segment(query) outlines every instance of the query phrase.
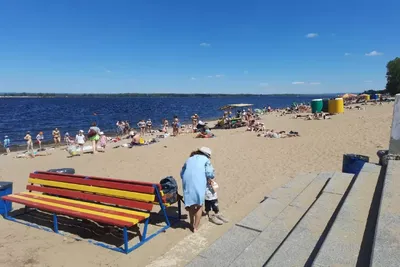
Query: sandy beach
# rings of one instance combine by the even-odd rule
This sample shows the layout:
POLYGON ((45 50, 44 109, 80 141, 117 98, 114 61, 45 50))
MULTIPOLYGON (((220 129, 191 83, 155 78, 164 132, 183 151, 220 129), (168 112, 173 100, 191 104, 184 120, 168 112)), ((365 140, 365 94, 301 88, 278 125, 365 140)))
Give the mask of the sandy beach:
POLYGON ((30 159, 17 159, 14 154, 0 157, 0 180, 14 182, 14 192, 24 192, 29 173, 36 170, 67 167, 75 168, 78 174, 156 182, 170 174, 180 183, 179 173, 184 162, 192 150, 202 146, 210 147, 213 151, 212 162, 216 171, 216 178, 220 188, 218 192, 221 210, 230 219, 230 223, 220 226, 213 225, 204 218, 199 232, 192 234, 183 223, 174 226, 131 253, 127 255, 115 252, 81 241, 0 219, 0 266, 182 266, 226 231, 255 207, 267 193, 285 183, 298 174, 312 172, 341 170, 343 154, 348 153, 360 154, 369 156, 371 162, 378 162, 376 151, 388 147, 393 104, 385 104, 381 106, 368 105, 365 110, 346 110, 344 114, 332 116, 332 120, 315 120, 293 119, 291 115, 281 117, 276 114, 264 115, 262 119, 268 129, 300 132, 300 137, 277 139, 259 137, 253 132, 246 132, 244 128, 228 130, 215 130, 216 139, 195 139, 193 134, 189 134, 163 139, 158 143, 141 147, 112 149, 113 144, 109 145, 107 152, 94 155, 86 154, 81 157, 68 158, 68 153, 59 149, 54 150, 52 155, 30 159))

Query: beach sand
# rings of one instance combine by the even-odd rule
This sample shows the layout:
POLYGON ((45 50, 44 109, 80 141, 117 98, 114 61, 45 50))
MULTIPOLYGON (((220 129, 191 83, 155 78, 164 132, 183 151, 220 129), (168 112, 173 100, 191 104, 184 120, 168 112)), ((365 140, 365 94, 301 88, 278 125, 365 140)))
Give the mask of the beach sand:
POLYGON ((365 110, 346 110, 344 114, 333 116, 331 120, 307 121, 300 119, 292 119, 290 115, 283 117, 273 114, 263 116, 262 120, 268 129, 296 131, 302 136, 296 138, 274 139, 259 137, 253 132, 245 132, 244 128, 229 130, 215 130, 216 138, 210 139, 195 139, 193 134, 187 134, 174 138, 167 138, 153 145, 141 147, 112 149, 110 144, 106 153, 69 158, 67 152, 57 149, 49 156, 32 159, 15 159, 15 154, 0 157, 0 180, 14 182, 14 192, 24 191, 29 172, 53 168, 72 167, 79 174, 157 182, 162 178, 172 174, 180 184, 179 173, 184 162, 193 149, 203 146, 210 147, 213 151, 212 162, 216 171, 216 178, 219 185, 219 198, 221 211, 232 221, 222 226, 211 225, 204 217, 199 233, 193 234, 185 228, 186 224, 182 223, 167 230, 128 255, 112 251, 81 241, 0 219, 0 266, 182 266, 226 231, 235 223, 257 206, 267 193, 285 183, 296 175, 302 173, 341 170, 343 153, 352 153, 370 156, 370 162, 378 162, 376 151, 388 147, 393 104, 385 104, 381 106, 367 106, 365 110))

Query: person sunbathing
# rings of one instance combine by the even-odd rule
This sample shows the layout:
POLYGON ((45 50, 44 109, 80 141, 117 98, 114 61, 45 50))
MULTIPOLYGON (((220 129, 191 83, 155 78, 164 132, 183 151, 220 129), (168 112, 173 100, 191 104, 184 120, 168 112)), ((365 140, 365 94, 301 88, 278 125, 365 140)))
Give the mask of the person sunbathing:
MULTIPOLYGON (((267 130, 264 135, 264 137, 271 138, 283 138, 292 137, 296 137, 300 136, 298 132, 292 131, 291 131, 288 133, 285 132, 287 131, 281 131, 277 132, 272 129, 273 130, 267 130)), ((259 135, 257 136, 262 136, 260 135, 259 135)))
POLYGON ((295 119, 300 118, 306 118, 310 115, 304 114, 296 114, 292 117, 295 119))
POLYGON ((140 145, 140 141, 141 137, 140 133, 136 132, 134 132, 134 135, 133 135, 131 143, 130 142, 131 146, 133 146, 140 145))

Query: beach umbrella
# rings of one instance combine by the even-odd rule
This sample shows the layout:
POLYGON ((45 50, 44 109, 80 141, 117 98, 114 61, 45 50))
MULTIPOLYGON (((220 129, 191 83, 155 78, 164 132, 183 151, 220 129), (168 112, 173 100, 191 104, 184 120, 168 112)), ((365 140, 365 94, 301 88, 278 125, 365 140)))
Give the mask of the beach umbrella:
POLYGON ((350 94, 348 93, 346 94, 345 94, 341 97, 344 98, 354 98, 358 96, 354 94, 350 94))

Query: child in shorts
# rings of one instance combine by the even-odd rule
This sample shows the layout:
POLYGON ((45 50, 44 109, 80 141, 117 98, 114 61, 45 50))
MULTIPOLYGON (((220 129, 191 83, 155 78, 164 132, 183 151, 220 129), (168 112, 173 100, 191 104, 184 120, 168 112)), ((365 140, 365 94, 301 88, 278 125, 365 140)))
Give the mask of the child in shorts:
POLYGON ((216 190, 218 187, 217 183, 212 179, 207 179, 207 183, 205 199, 205 211, 210 221, 218 225, 229 222, 219 211, 218 200, 218 198, 216 190), (209 214, 211 210, 215 213, 212 215, 209 214))
POLYGON ((106 135, 102 132, 100 132, 100 146, 103 150, 105 152, 107 142, 107 138, 106 135))

